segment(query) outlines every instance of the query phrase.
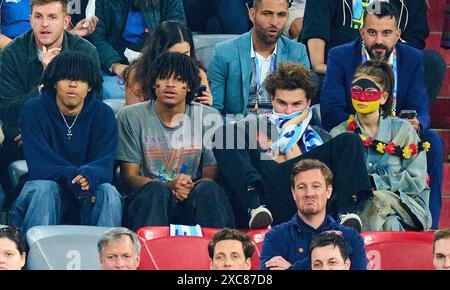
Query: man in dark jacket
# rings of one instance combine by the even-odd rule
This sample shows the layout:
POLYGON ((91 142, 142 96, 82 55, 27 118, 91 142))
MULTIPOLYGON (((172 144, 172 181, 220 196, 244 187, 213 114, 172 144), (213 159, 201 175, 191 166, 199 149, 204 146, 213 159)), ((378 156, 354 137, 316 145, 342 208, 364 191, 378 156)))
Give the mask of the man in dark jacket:
POLYGON ((329 168, 324 164, 317 160, 305 159, 296 164, 292 172, 291 183, 291 191, 297 207, 297 212, 291 220, 287 222, 276 226, 266 234, 261 254, 260 263, 260 269, 285 270, 311 270, 311 264, 309 250, 310 244, 314 237, 322 232, 331 231, 336 231, 343 235, 348 244, 349 256, 351 263, 350 270, 365 270, 367 267, 366 253, 363 240, 356 230, 347 226, 338 225, 334 219, 326 213, 326 205, 331 196, 333 188, 331 183, 333 176, 329 168))
POLYGON ((11 210, 11 220, 15 227, 21 227, 24 234, 34 225, 79 224, 105 226, 120 226, 122 213, 120 194, 112 185, 113 162, 118 140, 118 133, 114 114, 109 106, 96 99, 93 91, 101 86, 102 81, 100 72, 89 57, 82 53, 66 51, 56 57, 49 65, 43 75, 41 94, 24 105, 20 116, 23 133, 24 152, 29 170, 29 178, 11 210))
MULTIPOLYGON (((330 135, 313 124, 313 113, 310 107, 311 98, 315 91, 315 84, 307 69, 303 65, 294 63, 282 63, 266 81, 273 108, 272 114, 266 115, 260 114, 256 118, 251 115, 234 124, 226 125, 222 131, 216 132, 215 148, 214 152, 221 174, 221 178, 234 203, 234 208, 238 227, 267 228, 272 222, 276 224, 286 222, 296 210, 289 191, 290 185, 289 177, 294 163, 304 158, 319 159, 328 165, 336 175, 335 182, 336 186, 332 201, 329 206, 330 213, 337 215, 357 212, 357 207, 367 199, 372 193, 361 143, 354 134, 346 134, 330 140, 330 135)), ((352 218, 359 219, 354 214, 352 218)), ((346 220, 342 217, 341 222, 346 220)))
POLYGON ((104 93, 105 99, 120 98, 124 98, 124 88, 120 81, 124 70, 128 66, 129 62, 127 55, 132 55, 140 51, 147 35, 153 31, 160 23, 166 20, 177 20, 185 22, 185 16, 181 0, 97 0, 95 13, 98 18, 98 23, 95 31, 88 39, 95 45, 98 51, 104 80, 104 93))
MULTIPOLYGON (((82 38, 65 31, 71 21, 67 13, 67 0, 31 0, 32 13, 30 19, 32 30, 18 37, 3 49, 0 59, 0 118, 4 123, 5 141, 0 156, 0 176, 7 192, 10 191, 7 178, 7 170, 10 163, 19 159, 23 159, 19 121, 19 116, 23 104, 39 94, 38 88, 43 71, 51 60, 62 51, 69 50, 75 50, 87 54, 93 61, 96 69, 101 70, 96 49, 92 44, 82 38)), ((98 98, 102 98, 101 87, 96 93, 98 98)))

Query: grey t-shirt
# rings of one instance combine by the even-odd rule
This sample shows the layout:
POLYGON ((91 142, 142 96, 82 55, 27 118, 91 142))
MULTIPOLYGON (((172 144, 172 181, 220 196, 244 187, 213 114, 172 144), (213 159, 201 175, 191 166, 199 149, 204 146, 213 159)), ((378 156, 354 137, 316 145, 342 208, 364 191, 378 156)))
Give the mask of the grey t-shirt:
POLYGON ((182 174, 190 175, 195 180, 201 178, 201 169, 205 166, 216 165, 216 160, 211 149, 212 137, 216 129, 222 125, 223 121, 218 111, 210 107, 194 102, 186 108, 185 114, 175 117, 174 120, 181 120, 177 127, 169 128, 163 124, 156 110, 154 101, 149 101, 142 103, 123 107, 117 115, 119 131, 119 144, 116 159, 122 161, 139 164, 141 165, 140 174, 144 176, 162 181, 172 181, 177 175, 182 174))

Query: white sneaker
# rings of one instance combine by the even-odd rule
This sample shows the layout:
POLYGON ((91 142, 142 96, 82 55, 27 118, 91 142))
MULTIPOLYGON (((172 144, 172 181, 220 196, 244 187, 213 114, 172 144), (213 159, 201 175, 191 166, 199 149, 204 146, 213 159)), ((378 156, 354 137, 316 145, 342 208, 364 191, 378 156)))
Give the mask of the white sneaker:
POLYGON ((264 206, 262 205, 257 208, 252 210, 251 209, 250 215, 249 228, 252 229, 265 229, 269 227, 272 224, 273 220, 271 212, 264 206))
POLYGON ((339 214, 340 224, 343 225, 354 228, 358 233, 361 233, 362 227, 362 222, 360 218, 357 214, 353 213, 349 213, 345 214, 339 214))

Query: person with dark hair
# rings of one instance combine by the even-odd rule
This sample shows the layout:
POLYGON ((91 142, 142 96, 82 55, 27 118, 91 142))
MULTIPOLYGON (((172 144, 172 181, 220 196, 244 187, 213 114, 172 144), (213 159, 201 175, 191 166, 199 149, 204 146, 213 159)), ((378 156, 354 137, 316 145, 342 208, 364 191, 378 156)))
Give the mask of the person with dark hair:
POLYGON ((250 236, 238 230, 225 228, 215 233, 211 241, 208 246, 208 251, 211 262, 210 270, 251 270, 251 259, 255 247, 251 240, 250 236))
POLYGON ((327 164, 335 173, 335 190, 328 209, 330 214, 336 217, 341 214, 341 222, 346 223, 352 222, 356 228, 361 229, 359 218, 355 214, 358 208, 371 194, 371 186, 365 165, 363 148, 356 136, 351 134, 332 140, 327 132, 315 126, 313 113, 309 106, 316 87, 314 81, 305 67, 295 63, 282 63, 266 81, 266 86, 272 102, 273 110, 270 115, 261 115, 256 119, 253 114, 234 124, 228 124, 216 134, 214 154, 218 162, 221 181, 232 199, 238 227, 267 228, 271 223, 278 224, 289 220, 296 209, 291 197, 289 177, 293 164, 299 160, 308 158, 319 159, 327 164))
POLYGON ((282 35, 288 18, 289 0, 255 0, 254 5, 249 11, 249 17, 253 24, 252 30, 236 38, 217 44, 214 48, 211 62, 208 68, 208 77, 210 82, 214 108, 220 111, 223 116, 229 115, 230 119, 235 119, 237 114, 258 113, 269 112, 272 108, 270 97, 266 91, 264 81, 282 62, 296 62, 302 64, 309 69, 309 62, 304 45, 291 40, 282 35))
POLYGON ((121 225, 122 209, 120 195, 112 184, 113 162, 118 140, 117 127, 114 114, 109 106, 96 99, 94 91, 101 88, 102 82, 100 71, 96 67, 93 61, 85 54, 68 50, 55 57, 45 70, 41 81, 42 86, 40 95, 26 103, 21 111, 20 122, 22 128, 24 152, 29 171, 28 180, 11 209, 11 224, 21 228, 23 233, 33 226, 38 225, 78 224, 105 226, 117 226, 121 225))
POLYGON ((100 264, 102 270, 135 270, 138 268, 140 261, 141 245, 135 232, 123 227, 116 227, 118 228, 113 228, 105 232, 99 240, 97 244, 97 248, 99 255, 100 264))
POLYGON ((125 89, 125 100, 127 105, 144 101, 149 99, 149 92, 142 89, 142 83, 147 83, 151 72, 151 63, 155 60, 157 56, 166 51, 183 53, 191 57, 199 66, 198 74, 199 74, 201 85, 205 86, 205 90, 201 96, 197 95, 195 100, 203 104, 210 106, 212 105, 212 98, 205 69, 198 60, 196 56, 192 33, 183 22, 169 20, 161 23, 151 34, 142 50, 142 54, 137 60, 128 67, 124 73, 125 89))
POLYGON ((374 59, 388 62, 394 72, 395 82, 392 94, 393 104, 390 114, 404 119, 413 125, 423 142, 429 142, 431 147, 426 156, 427 160, 427 169, 430 180, 430 208, 433 218, 432 229, 438 229, 441 208, 441 191, 443 179, 443 142, 439 135, 430 129, 429 101, 424 81, 424 65, 422 59, 422 52, 415 49, 410 46, 399 43, 400 37, 400 31, 398 27, 399 18, 398 13, 393 5, 387 2, 374 2, 380 5, 379 12, 373 7, 369 6, 370 10, 365 15, 364 25, 360 31, 362 37, 352 42, 335 48, 329 52, 327 75, 322 89, 320 106, 323 126, 326 130, 330 130, 348 119, 351 114, 355 114, 355 109, 352 104, 351 91, 353 76, 358 66, 366 60, 374 59), (402 114, 402 110, 415 110, 415 114, 402 114))
POLYGON ((226 195, 223 190, 214 180, 217 174, 217 164, 211 149, 211 138, 215 128, 223 122, 217 111, 207 106, 192 101, 200 83, 197 64, 188 56, 179 53, 165 52, 160 55, 152 62, 151 75, 143 85, 144 90, 149 92, 150 101, 124 107, 118 115, 120 141, 116 159, 120 161, 121 176, 130 193, 126 200, 128 220, 127 224, 133 231, 145 226, 165 226, 172 223, 195 225, 220 228, 234 226, 234 218, 226 195))
POLYGON ((328 231, 340 231, 351 249, 349 256, 351 263, 350 270, 365 270, 367 266, 366 252, 362 238, 355 229, 338 224, 326 211, 326 205, 332 194, 333 188, 332 183, 333 175, 330 169, 323 163, 318 160, 310 159, 303 159, 294 165, 291 176, 291 193, 296 205, 297 212, 290 221, 275 226, 265 236, 260 259, 260 268, 264 270, 311 270, 312 263, 309 251, 311 240, 321 233, 328 231))
POLYGON ((26 255, 25 248, 19 231, 17 228, 6 226, 8 227, 0 227, 0 270, 21 270, 24 266, 26 262, 26 255))
POLYGON ((446 228, 438 231, 435 233, 433 243, 433 264, 436 270, 450 270, 450 228, 446 228))
POLYGON ((374 191, 374 198, 366 203, 359 214, 363 224, 363 231, 398 231, 409 230, 422 231, 430 229, 432 220, 429 208, 429 199, 430 191, 426 181, 426 152, 429 148, 429 143, 421 141, 415 130, 410 123, 402 119, 389 116, 393 106, 393 93, 395 85, 394 73, 387 63, 371 60, 358 67, 354 76, 351 89, 352 102, 356 112, 355 116, 351 115, 348 120, 342 123, 331 131, 332 136, 336 136, 344 132, 353 132, 359 135, 366 149, 366 164, 374 191))
POLYGON ((350 270, 351 262, 349 256, 349 250, 347 244, 342 232, 338 231, 325 231, 315 236, 311 242, 309 250, 312 270, 350 270))
POLYGON ((121 99, 125 97, 124 92, 124 88, 120 83, 120 79, 129 64, 127 54, 135 52, 140 52, 148 34, 155 30, 158 25, 163 21, 168 20, 177 20, 185 22, 185 16, 181 0, 96 0, 96 8, 95 13, 99 20, 96 29, 89 39, 96 47, 99 53, 104 82, 104 93, 105 99, 121 99))
MULTIPOLYGON (((67 14, 67 0, 31 0, 31 14, 30 19, 32 30, 14 39, 2 52, 0 59, 0 118, 4 123, 5 142, 0 153, 0 178, 8 194, 12 198, 12 191, 8 175, 8 165, 16 160, 24 159, 22 150, 21 131, 19 124, 19 118, 22 107, 27 101, 39 95, 40 80, 44 70, 52 59, 62 51, 71 49, 85 53, 92 59, 96 69, 100 71, 100 66, 97 52, 94 46, 86 40, 64 31, 69 26, 70 18, 67 14)), ((102 99, 101 90, 97 90, 96 97, 102 99)))
MULTIPOLYGON (((442 57, 437 51, 425 49, 425 41, 429 34, 427 19, 425 0, 326 0, 317 0, 306 3, 303 26, 299 40, 307 46, 312 68, 322 80, 327 72, 328 61, 327 56, 330 50, 335 47, 358 39, 360 35, 360 30, 364 24, 368 10, 377 14, 388 6, 393 8, 387 13, 391 15, 393 10, 396 15, 396 27, 399 31, 400 41, 409 46, 424 51, 418 56, 425 66, 425 81, 430 102, 437 97, 445 77, 445 63, 442 57)), ((351 63, 348 59, 344 57, 343 61, 351 63)), ((313 103, 319 103, 318 99, 313 103)))

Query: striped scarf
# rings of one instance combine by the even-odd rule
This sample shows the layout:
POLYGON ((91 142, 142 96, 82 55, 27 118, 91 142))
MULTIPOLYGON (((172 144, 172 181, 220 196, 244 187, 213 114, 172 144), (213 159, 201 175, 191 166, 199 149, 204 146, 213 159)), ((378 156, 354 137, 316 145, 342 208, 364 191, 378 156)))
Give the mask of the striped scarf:
POLYGON ((321 137, 318 134, 309 124, 312 118, 312 110, 308 107, 308 117, 299 124, 291 124, 283 127, 287 122, 302 114, 302 111, 289 115, 284 115, 273 112, 269 118, 270 122, 276 126, 279 132, 277 140, 270 146, 271 150, 276 154, 280 153, 285 154, 296 144, 300 141, 299 145, 302 152, 305 153, 323 144, 321 137))

